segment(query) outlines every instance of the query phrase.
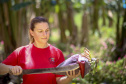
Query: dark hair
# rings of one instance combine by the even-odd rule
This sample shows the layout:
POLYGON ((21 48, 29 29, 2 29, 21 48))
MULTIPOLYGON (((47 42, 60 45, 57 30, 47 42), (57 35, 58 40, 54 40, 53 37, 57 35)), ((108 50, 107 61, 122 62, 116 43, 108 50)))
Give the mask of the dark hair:
MULTIPOLYGON (((35 25, 37 23, 45 22, 49 24, 47 19, 43 17, 39 16, 37 17, 36 17, 31 20, 30 27, 31 30, 34 31, 35 25)), ((34 42, 34 38, 33 37, 30 33, 29 31, 29 35, 30 43, 33 43, 34 42)))
POLYGON ((33 31, 35 27, 36 22, 37 23, 46 22, 48 23, 48 20, 46 18, 40 16, 33 18, 31 21, 30 25, 30 29, 33 31))

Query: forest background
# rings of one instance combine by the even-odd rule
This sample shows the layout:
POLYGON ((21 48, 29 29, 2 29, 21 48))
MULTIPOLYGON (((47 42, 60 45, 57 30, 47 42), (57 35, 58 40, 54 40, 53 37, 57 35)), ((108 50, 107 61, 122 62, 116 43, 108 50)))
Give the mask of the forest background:
MULTIPOLYGON (((76 78, 70 83, 73 84, 126 84, 126 0, 0 0, 0 55, 0 62, 1 62, 11 53, 17 48, 23 45, 25 45, 29 44, 28 33, 28 31, 30 20, 36 16, 41 16, 45 17, 49 20, 51 32, 49 43, 57 47, 62 50, 66 59, 74 54, 81 53, 83 52, 84 47, 88 48, 90 50, 91 56, 92 57, 99 58, 99 63, 97 67, 97 71, 92 73, 87 74, 83 80, 80 76, 76 78)), ((18 78, 13 76, 0 76, 0 81, 8 83, 8 82, 19 83, 18 78)))

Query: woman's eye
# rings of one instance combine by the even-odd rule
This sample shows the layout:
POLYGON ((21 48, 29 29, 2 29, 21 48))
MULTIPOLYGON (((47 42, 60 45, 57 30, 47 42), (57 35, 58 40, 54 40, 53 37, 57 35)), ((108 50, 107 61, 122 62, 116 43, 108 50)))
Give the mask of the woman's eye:
POLYGON ((40 34, 42 31, 39 31, 40 34))
POLYGON ((49 30, 46 30, 47 33, 49 30))

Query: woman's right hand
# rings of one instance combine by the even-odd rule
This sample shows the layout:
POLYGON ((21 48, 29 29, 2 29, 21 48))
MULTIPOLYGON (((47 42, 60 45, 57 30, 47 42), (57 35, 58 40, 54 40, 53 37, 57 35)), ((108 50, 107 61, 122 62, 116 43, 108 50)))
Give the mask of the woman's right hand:
POLYGON ((10 66, 9 69, 9 73, 13 75, 20 75, 22 72, 23 71, 21 67, 19 66, 10 66))

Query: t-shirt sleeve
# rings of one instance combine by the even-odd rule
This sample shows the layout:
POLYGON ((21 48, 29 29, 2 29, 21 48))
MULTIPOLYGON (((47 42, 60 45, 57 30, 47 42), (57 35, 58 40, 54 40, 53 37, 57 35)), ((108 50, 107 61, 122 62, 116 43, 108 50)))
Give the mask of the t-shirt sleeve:
POLYGON ((14 66, 17 65, 18 61, 18 57, 17 59, 18 55, 18 50, 16 50, 12 52, 2 63, 7 64, 5 65, 10 65, 14 66))
MULTIPOLYGON (((59 50, 59 57, 57 62, 56 65, 57 66, 65 60, 64 56, 61 50, 59 50)), ((63 75, 56 75, 56 77, 61 77, 65 75, 63 75)))
POLYGON ((61 50, 59 50, 59 54, 57 64, 56 62, 56 66, 57 66, 65 60, 64 56, 61 50))

